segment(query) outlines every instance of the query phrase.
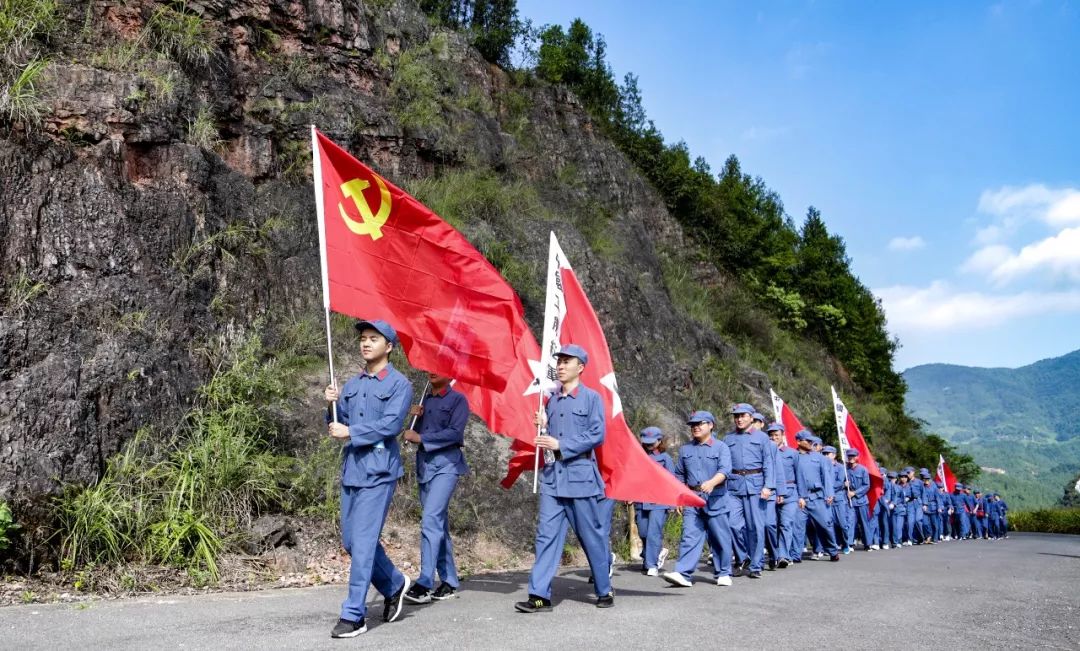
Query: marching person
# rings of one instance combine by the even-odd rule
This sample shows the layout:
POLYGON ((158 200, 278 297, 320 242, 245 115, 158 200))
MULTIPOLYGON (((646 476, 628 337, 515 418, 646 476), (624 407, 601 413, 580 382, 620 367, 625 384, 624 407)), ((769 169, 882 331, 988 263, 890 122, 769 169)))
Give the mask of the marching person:
MULTIPOLYGON (((650 576, 657 576, 663 567, 669 551, 663 547, 663 538, 664 528, 670 506, 651 503, 635 503, 635 510, 638 533, 642 541, 643 572, 650 576)), ((666 451, 666 439, 659 427, 648 427, 640 432, 640 438, 643 448, 652 460, 674 475, 676 469, 673 461, 666 451)))
POLYGON ((593 577, 598 609, 615 606, 610 579, 610 544, 603 519, 604 486, 595 457, 595 449, 603 443, 606 429, 603 403, 597 392, 581 384, 580 376, 588 362, 587 351, 575 344, 566 344, 555 354, 557 375, 560 385, 549 397, 544 408, 537 411, 536 420, 541 432, 535 439, 538 454, 545 454, 545 461, 540 482, 539 510, 535 548, 535 562, 530 575, 527 600, 515 603, 515 609, 524 613, 552 611, 551 585, 562 555, 568 525, 572 526, 585 552, 593 577))
POLYGON ((898 548, 903 546, 910 545, 910 541, 904 539, 907 531, 906 524, 908 516, 908 504, 911 500, 911 491, 907 484, 908 480, 908 474, 902 471, 896 475, 896 483, 894 484, 895 508, 893 512, 893 546, 898 548))
POLYGON ((785 428, 782 423, 774 422, 768 426, 767 432, 773 442, 777 447, 777 464, 776 525, 768 535, 775 537, 772 547, 777 551, 773 559, 781 570, 789 566, 794 558, 801 558, 802 550, 796 548, 794 532, 798 507, 798 495, 795 468, 798 461, 798 452, 786 445, 785 428))
POLYGON ((833 475, 833 493, 835 497, 831 506, 833 517, 835 539, 844 554, 852 552, 852 543, 847 537, 847 529, 846 525, 849 509, 848 484, 845 467, 837 458, 837 450, 833 445, 823 446, 822 453, 830 462, 833 475))
POLYGON ((840 561, 839 548, 834 537, 831 507, 834 497, 833 491, 834 475, 830 461, 812 448, 814 436, 804 429, 796 435, 800 450, 796 472, 799 508, 804 511, 812 522, 825 550, 833 562, 840 561))
POLYGON ((851 514, 849 518, 853 524, 849 526, 846 535, 852 546, 858 533, 864 545, 864 549, 868 551, 873 549, 874 530, 874 523, 870 520, 868 512, 870 483, 870 477, 868 469, 859 462, 859 451, 853 448, 848 448, 845 452, 848 468, 847 472, 849 484, 848 495, 851 501, 851 514))
POLYGON ((928 544, 936 544, 940 529, 939 506, 939 494, 937 486, 933 484, 928 469, 923 469, 920 473, 923 489, 923 510, 925 527, 923 533, 924 541, 928 544))
POLYGON ((405 430, 404 440, 417 445, 416 468, 422 512, 421 521, 421 571, 413 586, 406 592, 405 599, 411 603, 422 604, 454 597, 460 586, 449 528, 449 503, 460 477, 469 472, 463 453, 465 427, 468 420, 469 410, 465 396, 452 388, 450 378, 429 372, 430 393, 421 405, 414 406, 409 412, 418 418, 416 429, 405 430), (441 584, 433 590, 436 570, 441 584))
POLYGON ((717 586, 732 586, 732 536, 728 516, 729 503, 727 493, 727 484, 731 470, 731 460, 729 448, 714 437, 715 418, 709 411, 694 411, 688 419, 691 440, 680 447, 675 469, 675 476, 706 501, 704 507, 682 507, 683 524, 678 559, 675 570, 661 575, 665 581, 679 587, 692 587, 692 576, 701 556, 702 548, 707 538, 712 552, 713 580, 717 586))
POLYGON ((745 402, 733 406, 730 411, 735 429, 726 434, 723 441, 730 451, 731 463, 731 476, 726 489, 732 494, 730 520, 732 533, 743 564, 742 570, 748 570, 747 576, 753 579, 760 578, 763 564, 766 511, 774 500, 774 492, 776 488, 775 447, 763 432, 752 429, 754 408, 745 402))
POLYGON ((957 533, 958 539, 962 540, 970 537, 970 524, 968 514, 969 507, 967 501, 967 497, 964 484, 957 482, 954 487, 954 492, 952 496, 952 501, 954 512, 955 523, 954 528, 957 533))
POLYGON ((351 638, 366 632, 366 597, 371 584, 385 597, 383 620, 391 623, 399 617, 410 580, 393 565, 379 541, 397 482, 403 473, 397 436, 401 431, 414 394, 410 382, 389 362, 389 354, 398 343, 396 330, 384 320, 361 320, 354 326, 359 333, 361 355, 365 363, 365 370, 347 381, 340 390, 333 384, 325 389, 325 400, 336 405, 337 422, 332 420, 332 410, 328 409, 329 436, 347 442, 342 452, 341 491, 341 526, 343 546, 351 557, 348 594, 342 606, 340 618, 330 634, 335 638, 351 638))

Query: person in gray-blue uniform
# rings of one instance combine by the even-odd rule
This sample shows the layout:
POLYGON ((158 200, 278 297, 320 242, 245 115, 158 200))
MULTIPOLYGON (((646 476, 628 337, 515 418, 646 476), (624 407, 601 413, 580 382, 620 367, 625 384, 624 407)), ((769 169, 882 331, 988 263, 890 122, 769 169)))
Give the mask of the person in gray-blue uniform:
POLYGON ((906 540, 908 512, 908 503, 912 500, 911 491, 908 485, 908 475, 902 471, 897 474, 894 486, 895 503, 896 507, 893 512, 893 547, 900 547, 910 543, 906 540))
POLYGON ((973 493, 974 489, 970 486, 965 486, 964 493, 964 501, 967 521, 968 519, 969 534, 968 539, 978 538, 977 533, 978 529, 976 521, 977 516, 976 509, 977 503, 973 493))
POLYGON ((938 507, 938 516, 939 528, 937 541, 945 541, 949 539, 950 533, 950 525, 949 518, 951 506, 951 499, 945 490, 940 479, 934 480, 934 486, 937 493, 938 507))
POLYGON ((997 529, 997 505, 994 500, 995 493, 991 492, 986 494, 987 519, 986 517, 987 527, 987 532, 989 540, 995 540, 998 538, 997 529))
POLYGON ((999 495, 995 495, 995 499, 997 503, 999 517, 1000 537, 1007 539, 1008 537, 1008 521, 1007 516, 1008 510, 1008 506, 1005 500, 999 495))
POLYGON ((411 603, 422 604, 454 597, 460 586, 449 528, 449 503, 460 477, 469 472, 463 453, 465 427, 469 416, 469 408, 465 396, 452 388, 450 378, 429 372, 430 392, 420 405, 414 406, 409 412, 418 418, 414 429, 406 430, 403 437, 408 442, 417 445, 416 469, 422 513, 421 520, 421 572, 404 597, 411 603), (433 589, 436 571, 441 581, 437 589, 433 589))
POLYGON ((774 492, 776 488, 775 447, 764 432, 751 429, 755 409, 746 403, 740 403, 733 406, 730 411, 735 428, 726 434, 723 441, 730 451, 732 468, 727 490, 735 497, 731 502, 730 522, 733 537, 741 540, 741 548, 746 551, 743 562, 749 578, 760 578, 763 564, 766 511, 775 499, 774 492))
POLYGON ((975 536, 982 539, 987 538, 986 520, 987 516, 987 504, 980 489, 975 489, 974 494, 975 506, 973 510, 973 517, 975 536))
POLYGON ((852 551, 851 542, 847 537, 846 525, 850 503, 847 490, 848 485, 845 466, 837 460, 837 451, 835 447, 828 445, 823 447, 822 453, 830 462, 833 475, 833 493, 835 497, 832 504, 834 535, 842 553, 847 554, 852 551))
POLYGON ((682 507, 682 533, 676 570, 660 575, 665 581, 679 587, 692 587, 692 575, 699 561, 704 543, 708 540, 712 552, 713 580, 717 586, 732 586, 732 536, 728 516, 729 502, 727 498, 728 484, 731 471, 731 458, 729 448, 714 437, 715 418, 710 412, 700 410, 692 413, 688 418, 691 440, 680 447, 675 467, 675 476, 706 502, 704 507, 682 507))
POLYGON ((780 569, 788 567, 796 556, 801 559, 802 549, 797 549, 794 533, 798 509, 797 500, 798 496, 795 474, 795 466, 798 461, 798 452, 787 446, 784 425, 778 422, 768 425, 767 432, 777 448, 777 464, 776 525, 770 534, 767 529, 767 536, 774 536, 773 547, 776 551, 774 559, 780 569))
POLYGON ((854 542, 857 534, 863 542, 865 550, 871 551, 875 534, 873 530, 874 526, 869 517, 868 509, 869 503, 868 494, 871 488, 869 470, 859 462, 859 451, 849 447, 845 452, 848 468, 849 496, 851 500, 851 513, 850 520, 853 524, 848 528, 847 539, 854 542))
POLYGON ((604 485, 595 457, 595 449, 603 443, 606 430, 603 401, 597 392, 581 384, 580 376, 588 362, 587 352, 577 344, 566 344, 555 353, 557 360, 556 372, 560 385, 548 398, 545 407, 536 413, 536 423, 541 429, 535 440, 537 452, 546 455, 540 483, 539 509, 535 547, 535 561, 530 575, 527 600, 514 604, 518 612, 531 613, 551 610, 551 584, 561 559, 568 525, 572 526, 585 552, 593 576, 598 608, 609 608, 615 604, 610 578, 610 543, 603 520, 604 485))
POLYGON ((349 592, 341 608, 340 619, 331 632, 333 638, 350 638, 366 632, 366 597, 371 584, 385 597, 383 618, 390 623, 399 617, 410 582, 393 564, 386 554, 379 540, 397 483, 403 472, 397 435, 401 432, 414 393, 409 382, 389 361, 389 353, 398 344, 397 333, 390 324, 381 320, 361 320, 355 326, 359 333, 361 354, 366 366, 364 371, 348 380, 340 390, 333 384, 325 389, 325 398, 337 410, 328 409, 327 417, 330 436, 347 442, 342 453, 341 490, 341 526, 343 546, 350 555, 349 592))
POLYGON ((922 509, 922 484, 915 479, 915 469, 907 466, 904 470, 908 480, 906 488, 908 497, 906 502, 907 510, 905 523, 906 527, 905 533, 907 545, 921 544, 923 539, 921 523, 922 509))
MULTIPOLYGON (((651 503, 635 503, 635 510, 638 533, 642 542, 643 571, 649 576, 657 576, 666 559, 668 551, 663 545, 663 532, 670 506, 651 503)), ((674 475, 676 466, 666 451, 666 441, 660 428, 656 427, 648 427, 640 432, 640 440, 644 449, 652 460, 674 475)))
POLYGON ((891 549, 892 531, 893 487, 893 481, 889 477, 895 477, 895 472, 891 472, 880 466, 880 471, 884 477, 882 494, 875 506, 871 518, 874 522, 874 542, 871 548, 886 550, 891 549))
POLYGON ((968 506, 965 493, 965 488, 964 484, 957 482, 954 487, 954 492, 951 497, 954 511, 955 528, 957 532, 957 538, 962 540, 968 538, 970 534, 970 524, 968 516, 968 506))
POLYGON ((834 537, 831 506, 834 499, 833 487, 834 483, 834 473, 829 460, 811 448, 813 435, 803 429, 796 436, 801 451, 796 468, 796 476, 799 499, 799 508, 807 514, 823 544, 823 548, 828 552, 831 562, 840 561, 839 548, 834 537))
POLYGON ((920 473, 923 495, 923 509, 924 522, 923 541, 927 544, 936 544, 940 526, 940 520, 938 516, 939 504, 939 493, 936 486, 932 482, 928 469, 922 469, 920 473))

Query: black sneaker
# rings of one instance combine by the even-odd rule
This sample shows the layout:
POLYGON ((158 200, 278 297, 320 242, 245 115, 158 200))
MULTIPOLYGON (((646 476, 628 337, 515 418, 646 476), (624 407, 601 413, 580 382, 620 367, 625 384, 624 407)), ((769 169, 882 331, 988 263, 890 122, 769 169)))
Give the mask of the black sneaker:
POLYGON ((610 593, 603 596, 598 597, 596 605, 597 608, 610 608, 614 606, 614 593, 610 593))
POLYGON ((777 566, 777 565, 776 561, 770 559, 767 564, 767 569, 770 570, 775 570, 777 566))
POLYGON ((431 590, 415 583, 405 594, 405 599, 412 604, 425 604, 430 603, 433 597, 433 594, 431 590))
POLYGON ((384 607, 383 620, 388 623, 395 621, 400 615, 402 611, 406 594, 409 590, 411 583, 407 575, 401 588, 391 596, 386 598, 384 602, 384 607))
POLYGON ((829 560, 832 562, 837 562, 841 559, 839 554, 835 554, 830 556, 829 560))
POLYGON ((752 579, 760 579, 762 575, 760 571, 754 570, 749 572, 747 576, 752 579))
POLYGON ((552 605, 550 600, 534 595, 530 594, 527 600, 515 603, 515 609, 519 612, 525 613, 548 612, 552 611, 552 605))
POLYGON ((457 590, 446 582, 442 582, 432 595, 432 598, 436 600, 445 600, 453 598, 457 596, 457 590))
POLYGON ((790 564, 790 561, 787 559, 782 559, 778 562, 777 566, 781 569, 787 568, 790 564))
POLYGON ((358 621, 353 621, 344 619, 340 619, 332 630, 331 635, 332 638, 351 638, 367 632, 365 619, 363 617, 358 621))

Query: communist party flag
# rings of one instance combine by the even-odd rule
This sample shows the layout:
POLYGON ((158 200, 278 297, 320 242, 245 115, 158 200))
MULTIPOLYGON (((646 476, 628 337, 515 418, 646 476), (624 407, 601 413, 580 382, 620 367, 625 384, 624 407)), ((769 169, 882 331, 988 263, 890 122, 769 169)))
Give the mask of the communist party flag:
POLYGON ((939 462, 937 470, 937 476, 947 492, 951 494, 955 490, 956 480, 955 476, 944 459, 943 456, 939 455, 939 462))
POLYGON ((839 440, 841 447, 841 455, 848 448, 855 448, 859 453, 858 462, 867 468, 870 478, 870 489, 867 494, 868 500, 868 509, 871 513, 884 490, 884 480, 879 467, 853 417, 839 398, 834 387, 832 393, 839 440))
POLYGON ((518 348, 523 337, 530 336, 518 296, 491 263, 469 243, 466 238, 421 203, 368 168, 312 127, 312 142, 316 203, 319 219, 325 308, 359 318, 388 320, 398 332, 406 355, 414 366, 495 391, 504 389, 520 357, 518 348))
POLYGON ((770 388, 770 392, 776 420, 785 426, 785 437, 787 446, 794 449, 799 449, 794 435, 805 428, 791 408, 770 388))
MULTIPOLYGON (((557 261, 558 268, 549 270, 549 278, 556 272, 561 282, 561 299, 566 313, 558 320, 561 344, 575 343, 585 348, 590 358, 581 377, 581 383, 599 392, 605 406, 606 430, 604 442, 596 450, 597 462, 606 487, 606 497, 619 500, 652 502, 676 506, 704 506, 704 501, 648 457, 638 439, 626 423, 609 348, 597 317, 575 274, 552 232, 550 261, 557 261)), ((531 445, 515 444, 516 455, 510 460, 507 477, 502 481, 505 487, 511 486, 522 471, 533 467, 535 450, 531 445)), ((544 383, 535 381, 529 393, 535 394, 546 389, 544 383)), ((538 366, 536 376, 545 376, 546 359, 538 366)), ((534 412, 538 405, 534 396, 529 402, 534 412)))

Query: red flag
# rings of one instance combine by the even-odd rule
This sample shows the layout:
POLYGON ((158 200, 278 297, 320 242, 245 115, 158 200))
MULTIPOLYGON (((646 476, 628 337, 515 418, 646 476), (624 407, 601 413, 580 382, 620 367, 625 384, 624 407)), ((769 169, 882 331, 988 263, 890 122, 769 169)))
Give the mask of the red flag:
POLYGON ((847 448, 856 449, 859 453, 858 462, 867 468, 870 476, 870 489, 867 495, 869 511, 872 512, 877 502, 884 490, 884 480, 881 471, 855 421, 833 388, 832 392, 836 416, 838 433, 842 455, 847 448))
POLYGON ((415 366, 498 391, 505 388, 519 358, 517 347, 528 333, 518 296, 495 268, 461 234, 420 203, 348 154, 312 127, 316 197, 322 246, 324 302, 329 309, 360 318, 383 318, 395 326, 410 362, 415 366))
POLYGON ((939 455, 939 462, 937 470, 937 475, 948 493, 952 493, 955 489, 956 479, 942 455, 939 455))
MULTIPOLYGON (((623 411, 609 348, 597 317, 565 255, 559 255, 566 314, 561 326, 561 342, 581 344, 589 354, 589 361, 581 377, 582 383, 599 392, 605 404, 606 432, 604 443, 597 449, 598 464, 606 486, 606 494, 609 498, 626 501, 642 501, 678 506, 703 506, 704 502, 671 474, 650 459, 643 449, 637 437, 628 427, 623 411)), ((512 485, 521 472, 532 467, 534 449, 529 446, 515 446, 519 452, 510 462, 504 486, 512 485)))
POLYGON ((797 442, 794 435, 805 428, 793 411, 771 388, 770 390, 771 398, 773 403, 774 413, 777 419, 785 428, 785 437, 787 446, 794 449, 798 448, 797 442))

